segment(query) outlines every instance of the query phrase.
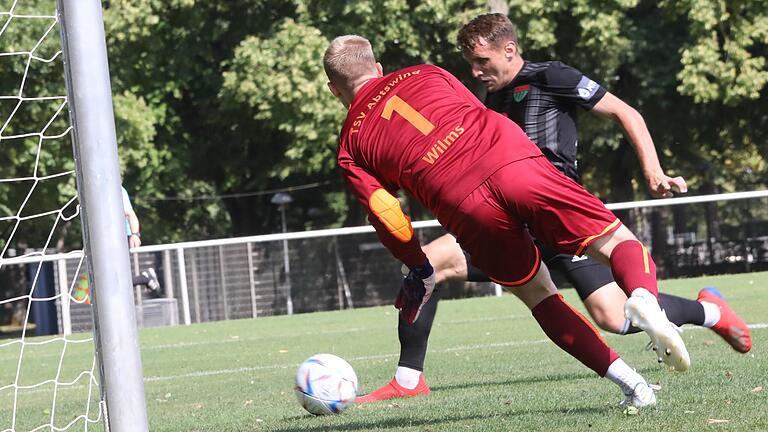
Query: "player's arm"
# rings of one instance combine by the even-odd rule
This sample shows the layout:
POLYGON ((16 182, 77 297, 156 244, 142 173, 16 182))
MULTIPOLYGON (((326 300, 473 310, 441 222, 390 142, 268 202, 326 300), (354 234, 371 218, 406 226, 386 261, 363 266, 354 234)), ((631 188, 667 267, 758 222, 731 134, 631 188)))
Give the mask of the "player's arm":
POLYGON ((683 177, 670 177, 666 175, 661 167, 654 144, 645 122, 641 114, 631 106, 607 91, 604 96, 595 104, 592 110, 594 113, 617 122, 625 131, 636 153, 649 189, 652 195, 657 198, 664 198, 673 196, 672 189, 682 193, 687 192, 687 186, 683 177))
POLYGON ((640 162, 649 190, 654 197, 672 197, 672 187, 681 192, 687 192, 687 186, 683 177, 672 178, 665 175, 660 165, 654 144, 643 118, 636 110, 609 92, 578 70, 568 65, 555 61, 545 70, 545 80, 550 90, 569 102, 581 107, 603 117, 609 118, 617 122, 627 134, 640 162))
POLYGON ((130 249, 132 248, 141 246, 140 231, 140 225, 139 220, 133 208, 126 190, 121 187, 123 208, 124 208, 124 215, 128 224, 131 234, 128 241, 130 249))
POLYGON ((129 239, 129 247, 133 248, 141 246, 141 240, 139 235, 140 231, 140 225, 139 220, 135 212, 132 207, 125 208, 125 216, 132 234, 129 239))
POLYGON ((342 174, 349 188, 359 201, 367 210, 369 220, 374 227, 381 242, 395 257, 412 269, 428 262, 417 238, 414 234, 410 219, 402 210, 398 199, 382 185, 380 181, 365 169, 361 167, 344 151, 340 149, 338 161, 342 174))
POLYGON ((435 274, 415 235, 409 218, 403 213, 398 199, 389 191, 371 174, 356 164, 352 158, 341 148, 338 161, 342 174, 350 189, 367 210, 369 215, 369 220, 374 227, 381 242, 389 249, 391 253, 410 269, 395 300, 395 307, 400 310, 401 316, 410 324, 416 321, 423 306, 429 299, 435 287, 435 274))

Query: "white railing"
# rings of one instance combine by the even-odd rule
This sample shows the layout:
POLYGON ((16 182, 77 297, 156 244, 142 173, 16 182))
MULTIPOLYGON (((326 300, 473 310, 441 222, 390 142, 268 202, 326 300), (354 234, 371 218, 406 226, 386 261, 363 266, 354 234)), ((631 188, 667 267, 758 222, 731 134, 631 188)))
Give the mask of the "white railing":
MULTIPOLYGON (((291 312, 287 305, 293 301, 290 289, 284 290, 285 282, 304 287, 315 284, 316 280, 327 276, 337 281, 330 284, 333 299, 323 301, 337 303, 339 308, 350 307, 353 303, 348 274, 339 258, 339 251, 343 249, 347 257, 359 254, 376 254, 374 260, 392 268, 380 270, 397 276, 399 266, 378 243, 371 226, 350 227, 278 234, 261 235, 145 246, 131 249, 134 273, 149 265, 161 267, 165 297, 179 300, 181 321, 185 324, 209 320, 256 317, 263 313, 265 302, 272 302, 266 309, 272 308, 278 302, 285 302, 285 308, 279 312, 291 312), (319 267, 318 273, 295 277, 308 264, 300 258, 302 246, 290 248, 300 266, 291 266, 291 277, 279 282, 283 267, 282 240, 308 242, 318 238, 329 255, 335 254, 335 264, 319 267), (348 244, 339 245, 338 238, 352 235, 369 235, 348 244), (263 280, 256 278, 258 268, 265 265, 270 268, 262 274, 263 280), (269 259, 258 255, 265 250, 275 256, 269 259), (267 249, 256 251, 258 244, 267 249), (281 242, 268 246, 262 246, 273 242, 281 242)), ((616 210, 764 198, 768 197, 768 190, 743 192, 607 204, 608 209, 616 210)), ((54 261, 57 268, 57 280, 60 291, 71 289, 73 262, 80 260, 81 253, 77 251, 69 253, 47 254, 36 252, 18 257, 0 259, 0 266, 46 261, 54 261)), ((60 306, 62 326, 65 333, 73 331, 69 304, 60 306)), ((436 220, 413 222, 414 229, 421 231, 441 228, 436 220)), ((365 305, 370 293, 364 292, 362 301, 356 299, 355 304, 365 305)), ((354 286, 365 284, 366 280, 359 280, 354 286)), ((362 272, 379 270, 366 267, 362 272)), ((142 297, 137 294, 137 303, 141 303, 142 297)), ((484 294, 494 294, 492 289, 484 294)))
MULTIPOLYGON (((374 228, 369 225, 361 226, 282 233, 227 238, 197 241, 192 241, 144 246, 130 249, 131 253, 166 251, 169 250, 180 250, 212 246, 233 245, 238 244, 324 237, 374 232, 374 228)), ((607 208, 611 210, 621 210, 637 208, 645 208, 708 202, 725 201, 768 197, 768 190, 758 190, 760 191, 738 192, 695 196, 614 203, 606 204, 607 208)), ((74 251, 66 253, 45 254, 41 252, 34 252, 20 257, 0 258, 0 266, 7 265, 39 262, 41 256, 43 261, 55 261, 63 259, 80 258, 82 251, 74 251)), ((439 221, 431 220, 412 222, 413 228, 440 227, 439 221)))

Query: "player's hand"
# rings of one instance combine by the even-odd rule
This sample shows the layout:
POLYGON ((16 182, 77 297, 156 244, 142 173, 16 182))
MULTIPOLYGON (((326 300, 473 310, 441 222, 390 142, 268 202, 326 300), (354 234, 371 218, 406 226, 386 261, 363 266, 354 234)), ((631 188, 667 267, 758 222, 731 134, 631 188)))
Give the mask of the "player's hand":
POLYGON ((435 287, 435 273, 430 263, 428 261, 422 266, 412 268, 404 279, 402 285, 395 302, 395 307, 400 310, 400 314, 407 323, 411 324, 416 321, 423 306, 430 299, 435 287))
POLYGON ((674 196, 673 192, 680 193, 687 193, 687 185, 685 179, 680 176, 672 178, 665 175, 666 174, 661 174, 661 175, 648 178, 648 187, 651 194, 654 198, 669 198, 674 196))
POLYGON ((129 248, 135 248, 141 246, 141 241, 140 237, 135 235, 131 235, 129 238, 128 242, 129 244, 129 248))

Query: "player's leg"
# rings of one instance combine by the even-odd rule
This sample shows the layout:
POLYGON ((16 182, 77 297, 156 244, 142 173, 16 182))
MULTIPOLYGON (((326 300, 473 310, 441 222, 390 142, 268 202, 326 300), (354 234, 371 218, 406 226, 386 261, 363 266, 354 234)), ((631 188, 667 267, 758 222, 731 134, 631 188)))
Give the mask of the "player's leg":
MULTIPOLYGON (((728 304, 716 288, 708 287, 700 291, 697 300, 692 300, 681 297, 659 292, 659 302, 669 321, 679 326, 690 324, 706 327, 711 329, 725 340, 737 352, 745 353, 750 351, 752 343, 749 329, 743 320, 728 304)), ((603 322, 600 326, 606 330, 622 334, 629 334, 639 332, 643 330, 632 325, 629 319, 625 319, 620 310, 615 307, 616 302, 627 298, 617 284, 613 283, 598 289, 585 299, 584 303, 593 319, 597 322, 603 322), (616 332, 616 325, 620 324, 620 328, 616 332)))
POLYGON ((404 397, 408 397, 431 394, 423 373, 424 362, 426 355, 428 341, 436 311, 440 291, 436 290, 428 302, 423 306, 418 318, 413 324, 408 324, 398 313, 398 336, 400 344, 400 355, 397 369, 393 378, 383 386, 368 394, 357 398, 355 402, 359 404, 404 397))
POLYGON ((467 273, 466 281, 471 282, 492 282, 492 280, 480 269, 472 264, 468 253, 464 252, 465 259, 466 263, 467 273))
POLYGON ((699 292, 697 301, 702 304, 705 311, 705 315, 704 326, 710 328, 723 338, 727 342, 731 345, 734 350, 743 353, 749 352, 752 346, 750 331, 745 322, 732 310, 723 297, 719 290, 713 287, 706 287, 699 292))
POLYGON ((147 287, 156 295, 159 295, 160 286, 158 278, 155 270, 151 266, 140 274, 148 279, 147 287))
POLYGON ((133 286, 137 286, 142 285, 146 286, 150 283, 150 279, 147 275, 139 274, 141 275, 136 275, 132 277, 132 282, 133 286))
MULTIPOLYGON (((424 377, 423 370, 429 338, 439 299, 439 290, 436 290, 430 299, 423 307, 416 322, 410 325, 398 315, 398 334, 400 345, 400 356, 395 375, 387 384, 368 394, 357 398, 356 403, 365 403, 401 397, 406 397, 429 394, 430 390, 424 377)), ((467 272, 467 261, 463 252, 453 236, 446 234, 425 245, 423 249, 434 269, 436 276, 436 284, 452 280, 466 280, 467 272)))
POLYGON ((496 172, 491 178, 495 184, 509 185, 501 191, 506 202, 514 203, 514 209, 519 217, 527 223, 530 230, 539 241, 564 253, 580 256, 585 252, 591 257, 611 266, 615 281, 630 298, 625 304, 625 313, 632 322, 649 334, 662 359, 677 370, 686 370, 691 362, 676 326, 669 322, 659 307, 655 265, 647 250, 625 226, 605 207, 603 203, 572 180, 565 177, 543 158, 531 158, 514 163, 496 172), (519 173, 525 171, 527 181, 519 182, 519 173))
MULTIPOLYGON (((614 281, 595 289, 584 298, 583 302, 589 314, 600 328, 606 331, 618 334, 634 334, 643 330, 632 325, 630 321, 624 315, 623 305, 627 300, 627 296, 614 281)), ((704 308, 699 302, 659 292, 659 302, 669 321, 679 326, 690 324, 702 326, 704 322, 704 308)))
POLYGON ((541 246, 542 254, 549 268, 556 270, 563 274, 576 291, 596 325, 606 331, 620 334, 627 320, 624 316, 623 306, 627 299, 626 295, 613 280, 613 276, 609 267, 599 263, 585 255, 580 257, 560 253, 546 246, 541 246))
POLYGON ((467 280, 467 260, 461 248, 452 234, 446 234, 430 242, 422 248, 429 260, 435 272, 436 284, 451 281, 463 281, 467 280))
MULTIPOLYGON (((357 399, 356 403, 366 403, 380 400, 429 394, 430 390, 426 382, 423 372, 429 338, 440 295, 437 289, 420 313, 419 318, 414 324, 409 325, 400 317, 398 324, 398 333, 400 345, 400 356, 394 378, 382 387, 357 399)), ((454 281, 490 282, 489 278, 479 269, 471 264, 467 254, 461 249, 454 236, 446 234, 425 245, 423 249, 435 271, 437 283, 454 281)))
POLYGON ((473 264, 484 271, 492 280, 508 287, 528 307, 545 333, 555 344, 601 376, 605 377, 618 384, 634 405, 641 406, 655 403, 655 396, 645 380, 631 368, 609 347, 588 320, 568 305, 558 293, 546 267, 541 261, 539 251, 522 222, 497 197, 498 184, 489 182, 468 197, 457 211, 459 217, 451 221, 451 230, 455 232, 463 248, 470 254, 473 264))
POLYGON ((645 379, 621 359, 605 342, 594 327, 579 313, 564 301, 552 281, 546 266, 543 262, 537 274, 529 283, 510 289, 528 307, 544 332, 558 346, 602 377, 607 378, 619 386, 625 396, 625 402, 635 406, 655 405, 655 395, 645 379))
MULTIPOLYGON (((623 306, 627 299, 626 295, 614 281, 610 268, 587 257, 574 257, 549 251, 543 253, 549 266, 562 272, 573 285, 593 320, 603 330, 619 334, 630 334, 643 331, 634 325, 625 317, 623 306)), ((697 300, 693 300, 660 292, 659 302, 669 321, 678 326, 689 324, 710 328, 718 334, 738 352, 747 353, 751 348, 751 339, 748 327, 744 322, 730 307, 715 288, 708 288, 701 291, 697 300)))
POLYGON ((584 252, 592 258, 603 264, 610 266, 615 281, 629 297, 636 289, 644 289, 658 299, 658 288, 655 263, 646 247, 641 243, 629 229, 616 219, 611 225, 592 239, 588 239, 581 244, 585 246, 580 252, 584 252))
POLYGON ((608 366, 619 357, 604 342, 594 327, 582 316, 568 305, 557 291, 545 263, 541 263, 534 277, 521 285, 514 286, 504 281, 498 281, 506 286, 507 291, 519 298, 530 310, 542 329, 553 342, 601 376, 605 376, 608 366))
MULTIPOLYGON (((698 300, 692 300, 681 297, 659 292, 659 302, 669 321, 678 326, 689 324, 706 327, 711 329, 720 336, 737 352, 746 353, 750 351, 752 345, 750 331, 743 319, 731 308, 716 288, 708 287, 699 291, 698 300)), ((644 330, 632 325, 630 320, 626 318, 622 308, 617 307, 628 300, 625 294, 616 283, 612 282, 596 289, 583 300, 588 312, 599 327, 607 331, 619 334, 633 334, 644 330)))
MULTIPOLYGON (((412 396, 420 394, 429 394, 429 389, 423 376, 423 369, 429 337, 436 312, 440 294, 436 293, 423 307, 418 320, 410 325, 399 316, 398 329, 399 342, 401 346, 399 362, 394 380, 404 391, 402 395, 398 393, 397 396, 412 396)), ((467 262, 464 254, 456 240, 452 235, 446 234, 425 245, 423 249, 434 269, 436 274, 436 284, 455 280, 466 280, 467 274, 467 262)), ((372 399, 377 395, 371 395, 372 399)))
POLYGON ((151 291, 156 292, 158 291, 160 287, 158 279, 154 268, 149 267, 146 271, 141 272, 139 275, 133 276, 132 281, 133 286, 143 285, 148 287, 151 291))
POLYGON ((655 264, 648 251, 625 226, 620 225, 612 231, 603 232, 586 247, 586 253, 591 257, 610 264, 615 281, 629 297, 624 306, 624 314, 633 326, 640 328, 650 336, 653 348, 657 353, 659 362, 663 362, 678 371, 687 370, 690 365, 690 358, 684 343, 679 333, 679 328, 670 322, 662 310, 659 303, 655 264))
MULTIPOLYGON (((619 334, 637 333, 641 330, 631 325, 624 315, 623 306, 627 299, 626 295, 615 282, 609 267, 599 263, 587 256, 576 257, 565 254, 560 254, 546 247, 542 247, 542 253, 548 266, 563 273, 574 287, 594 322, 603 330, 619 334)), ((666 313, 669 320, 679 326, 686 324, 703 325, 705 318, 704 308, 699 302, 671 295, 660 293, 659 297, 661 306, 666 313)))
POLYGON ((627 300, 627 296, 615 282, 611 282, 596 289, 583 300, 585 307, 595 323, 602 329, 611 333, 622 334, 635 333, 643 330, 632 326, 625 316, 623 307, 627 300))

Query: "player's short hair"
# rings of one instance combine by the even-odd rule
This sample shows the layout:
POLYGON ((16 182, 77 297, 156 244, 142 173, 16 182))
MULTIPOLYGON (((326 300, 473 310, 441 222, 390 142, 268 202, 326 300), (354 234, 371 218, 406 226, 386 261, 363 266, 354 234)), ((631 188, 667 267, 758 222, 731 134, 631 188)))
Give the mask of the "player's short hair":
POLYGON ((336 85, 345 85, 354 81, 356 78, 369 73, 376 73, 376 60, 374 56, 370 42, 366 39, 360 36, 354 35, 343 35, 335 38, 330 44, 326 50, 323 59, 323 64, 325 72, 330 82, 336 85))
POLYGON ((459 30, 457 38, 457 44, 462 51, 472 51, 479 41, 479 38, 483 38, 490 44, 498 47, 505 44, 510 41, 518 43, 516 30, 513 24, 505 14, 497 13, 490 13, 478 16, 465 25, 459 30))

